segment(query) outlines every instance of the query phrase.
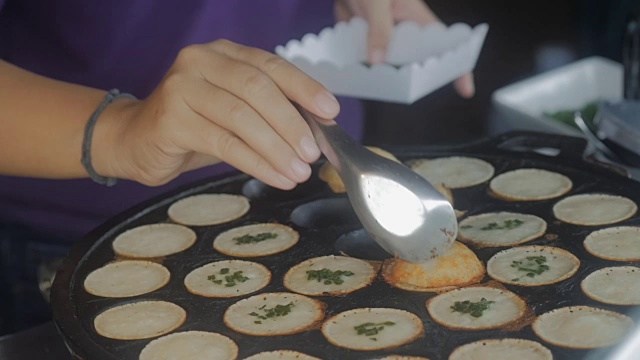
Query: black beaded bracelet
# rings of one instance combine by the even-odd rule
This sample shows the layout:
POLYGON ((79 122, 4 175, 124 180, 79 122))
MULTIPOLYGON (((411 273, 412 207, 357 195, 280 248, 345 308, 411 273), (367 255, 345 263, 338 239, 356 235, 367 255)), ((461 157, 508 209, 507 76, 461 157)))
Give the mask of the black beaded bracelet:
POLYGON ((117 179, 115 178, 104 177, 98 174, 93 167, 91 160, 91 153, 92 137, 95 126, 98 119, 101 114, 106 107, 115 100, 119 98, 125 98, 136 99, 133 95, 126 93, 122 93, 117 89, 110 89, 102 102, 92 115, 86 125, 84 133, 82 148, 82 154, 81 161, 83 166, 92 180, 96 183, 110 187, 117 183, 117 179))

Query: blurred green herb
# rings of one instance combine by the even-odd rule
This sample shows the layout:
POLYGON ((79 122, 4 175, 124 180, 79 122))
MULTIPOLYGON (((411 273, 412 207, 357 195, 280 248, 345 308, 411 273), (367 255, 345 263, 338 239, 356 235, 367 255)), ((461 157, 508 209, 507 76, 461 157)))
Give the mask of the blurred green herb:
POLYGON ((256 324, 262 324, 262 320, 266 320, 272 318, 285 316, 289 314, 294 306, 293 301, 285 305, 277 305, 272 308, 266 308, 266 305, 264 305, 257 310, 264 312, 261 314, 254 312, 249 313, 249 315, 260 319, 253 322, 256 324))
POLYGON ((310 270, 306 271, 308 280, 317 280, 317 282, 322 282, 326 285, 330 285, 332 283, 339 285, 343 284, 344 280, 340 276, 351 276, 355 274, 351 271, 337 270, 333 271, 324 267, 323 269, 319 270, 310 270))
POLYGON ((256 235, 252 235, 246 234, 242 236, 233 238, 235 241, 237 245, 241 245, 261 242, 269 239, 273 239, 277 237, 278 236, 276 233, 272 233, 268 232, 270 233, 260 233, 256 235))
POLYGON ((370 340, 377 341, 377 338, 371 337, 378 334, 383 330, 384 330, 385 326, 392 326, 396 323, 389 321, 384 322, 378 323, 367 322, 354 327, 358 335, 364 335, 370 337, 370 340))
MULTIPOLYGON (((525 276, 530 277, 534 277, 541 274, 546 271, 550 270, 550 266, 546 265, 547 259, 545 256, 539 255, 541 256, 527 256, 525 260, 517 261, 512 261, 511 267, 515 268, 519 271, 525 272, 525 276)), ((515 278, 511 281, 519 281, 521 278, 515 278)))
POLYGON ((593 120, 597 111, 598 102, 594 101, 589 103, 580 109, 570 110, 563 110, 555 112, 544 112, 543 115, 547 117, 557 121, 573 127, 577 129, 577 126, 574 121, 574 113, 578 110, 580 111, 585 122, 589 125, 593 125, 593 120))
POLYGON ((478 302, 473 302, 469 300, 461 301, 456 301, 451 307, 452 311, 470 315, 477 318, 482 316, 484 311, 489 309, 491 304, 496 303, 493 301, 489 301, 483 298, 478 302))

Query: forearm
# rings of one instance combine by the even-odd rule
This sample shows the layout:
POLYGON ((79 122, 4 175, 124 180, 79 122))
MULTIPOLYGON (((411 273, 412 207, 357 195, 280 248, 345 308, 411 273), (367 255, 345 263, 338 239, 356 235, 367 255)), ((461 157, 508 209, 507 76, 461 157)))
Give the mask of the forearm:
MULTIPOLYGON (((104 98, 105 91, 67 83, 46 78, 24 70, 0 60, 0 174, 20 176, 52 178, 79 178, 88 176, 81 163, 81 151, 84 129, 88 119, 104 98)), ((107 109, 97 123, 93 137, 94 166, 97 172, 105 176, 113 176, 107 163, 108 149, 117 131, 117 122, 112 119, 115 109, 107 109)))

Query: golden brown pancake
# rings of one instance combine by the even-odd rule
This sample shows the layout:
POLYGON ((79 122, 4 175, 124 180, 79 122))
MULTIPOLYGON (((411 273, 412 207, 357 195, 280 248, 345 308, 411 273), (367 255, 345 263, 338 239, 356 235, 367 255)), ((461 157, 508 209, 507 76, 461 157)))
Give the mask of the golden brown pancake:
POLYGON ((482 263, 475 254, 466 246, 458 242, 454 242, 453 246, 444 254, 423 264, 416 264, 397 259, 392 259, 385 261, 382 271, 383 278, 391 285, 405 290, 423 292, 439 292, 476 283, 482 280, 485 274, 485 269, 482 263))

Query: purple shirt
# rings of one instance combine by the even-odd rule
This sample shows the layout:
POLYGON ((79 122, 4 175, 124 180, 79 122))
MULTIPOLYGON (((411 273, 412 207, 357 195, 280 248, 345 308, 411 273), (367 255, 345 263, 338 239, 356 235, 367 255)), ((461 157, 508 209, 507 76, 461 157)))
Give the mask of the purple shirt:
MULTIPOLYGON (((261 48, 269 51, 293 38, 299 38, 307 32, 316 32, 333 23, 333 1, 277 0, 244 0, 222 1, 198 0, 181 1, 173 0, 0 0, 0 58, 33 72, 57 79, 103 89, 116 88, 143 98, 149 94, 172 64, 179 50, 189 44, 204 43, 223 38, 242 44, 261 48)), ((166 186, 152 188, 124 180, 111 189, 86 180, 49 180, 0 176, 0 223, 26 224, 54 241, 72 242, 110 217, 144 200, 190 182, 231 170, 230 166, 224 164, 184 174, 166 186)), ((357 100, 340 98, 342 110, 338 120, 356 139, 361 137, 361 108, 357 100)))

